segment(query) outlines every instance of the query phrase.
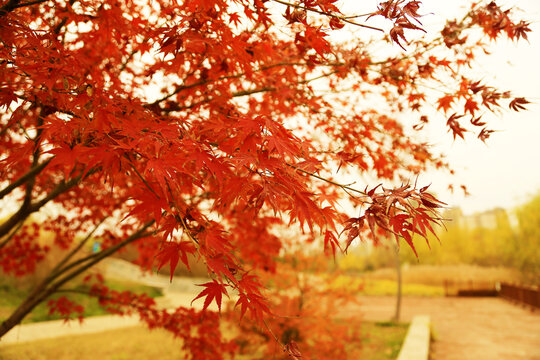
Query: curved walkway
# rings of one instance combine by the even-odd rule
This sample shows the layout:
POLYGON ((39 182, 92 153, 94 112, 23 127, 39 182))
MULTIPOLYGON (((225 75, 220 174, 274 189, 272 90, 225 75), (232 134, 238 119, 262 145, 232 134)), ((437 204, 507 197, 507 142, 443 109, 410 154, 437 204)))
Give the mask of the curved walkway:
MULTIPOLYGON (((431 349, 431 360, 540 360, 540 311, 534 312, 499 298, 415 297, 404 297, 402 301, 402 321, 409 321, 416 315, 430 315, 434 340, 431 349)), ((124 318, 113 316, 86 318, 82 326, 76 321, 66 324, 61 321, 23 325, 14 329, 2 339, 1 344, 36 340, 40 338, 61 336, 69 334, 97 332, 120 327, 131 326, 138 321, 135 317, 124 318)), ((175 278, 171 284, 166 277, 137 274, 120 262, 114 260, 106 272, 110 275, 131 276, 133 280, 164 288, 164 297, 160 299, 160 305, 165 308, 180 306, 189 306, 199 289, 195 284, 205 282, 204 279, 191 279, 175 278)), ((362 311, 366 320, 379 321, 388 321, 394 315, 395 297, 360 296, 360 307, 342 309, 340 316, 345 316, 352 311, 362 311)), ((193 307, 202 307, 202 299, 193 303, 193 307)))
MULTIPOLYGON (((459 298, 455 297, 441 298, 404 297, 402 303, 402 320, 409 321, 416 315, 424 314, 430 316, 435 340, 432 344, 430 360, 540 360, 540 311, 534 312, 499 298, 459 298)), ((360 309, 366 320, 381 321, 390 319, 393 314, 395 303, 395 297, 362 297, 360 309)))

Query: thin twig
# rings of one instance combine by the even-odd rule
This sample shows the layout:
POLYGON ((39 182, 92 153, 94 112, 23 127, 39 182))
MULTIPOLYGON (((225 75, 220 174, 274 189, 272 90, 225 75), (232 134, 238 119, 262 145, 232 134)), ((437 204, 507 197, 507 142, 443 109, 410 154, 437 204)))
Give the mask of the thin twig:
POLYGON ((345 190, 347 190, 361 194, 367 197, 368 196, 366 192, 353 188, 348 185, 344 184, 341 184, 329 179, 310 172, 291 164, 285 164, 288 166, 293 168, 298 171, 310 176, 326 182, 337 186, 345 190))
POLYGON ((51 269, 50 276, 62 271, 62 267, 78 252, 93 235, 95 232, 99 227, 107 218, 108 217, 105 217, 99 221, 94 227, 78 245, 58 263, 52 271, 51 269))
POLYGON ((370 29, 378 31, 384 32, 384 30, 379 28, 363 24, 358 23, 354 21, 350 20, 349 21, 350 17, 343 16, 326 12, 312 8, 296 4, 289 3, 281 0, 272 0, 283 5, 289 6, 300 9, 317 13, 323 15, 339 19, 345 22, 353 25, 370 29))
POLYGON ((140 179, 153 194, 159 199, 160 199, 159 195, 151 188, 149 184, 146 180, 139 172, 136 168, 135 165, 130 162, 129 162, 136 174, 140 179))

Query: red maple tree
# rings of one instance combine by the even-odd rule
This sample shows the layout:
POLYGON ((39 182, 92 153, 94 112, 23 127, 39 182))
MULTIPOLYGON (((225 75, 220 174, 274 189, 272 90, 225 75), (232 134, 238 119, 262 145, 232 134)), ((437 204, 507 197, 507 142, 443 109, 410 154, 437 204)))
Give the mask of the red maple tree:
MULTIPOLYGON (((205 263, 212 280, 203 285, 204 308, 214 301, 220 307, 225 296, 237 293, 236 310, 241 317, 271 331, 274 308, 293 300, 267 294, 260 281, 281 271, 276 261, 290 246, 289 239, 275 235, 275 228, 294 225, 306 233, 307 242, 319 242, 329 255, 346 248, 357 238, 374 238, 379 231, 401 237, 414 249, 412 234, 426 235, 439 220, 437 209, 444 204, 409 180, 428 167, 449 167, 428 145, 408 135, 411 128, 420 131, 429 121, 445 121, 454 138, 474 133, 484 142, 492 132, 479 117, 481 110, 494 111, 505 105, 518 112, 528 102, 466 75, 476 55, 487 50, 486 40, 505 36, 514 40, 527 39, 528 23, 516 20, 494 3, 474 4, 463 19, 449 21, 441 31, 408 41, 407 36, 422 33, 420 1, 392 0, 383 2, 368 15, 343 14, 333 0, 267 1, 188 0, 184 1, 6 0, 0 6, 0 199, 7 198, 18 208, 0 223, 0 265, 4 273, 18 275, 30 274, 53 246, 68 249, 66 255, 0 328, 0 338, 36 307, 103 259, 131 244, 139 249, 138 264, 146 268, 169 265, 172 273, 180 260, 188 266, 188 253, 205 263), (390 27, 386 39, 407 50, 384 57, 372 51, 377 41, 358 38, 339 41, 331 36, 344 28, 359 27, 371 34, 385 32, 368 24, 375 18, 385 18, 390 27), (344 185, 332 177, 336 171, 352 174, 370 174, 387 181, 403 180, 400 187, 344 185), (44 213, 39 227, 56 235, 52 244, 44 245, 37 241, 40 230, 26 220, 34 213, 44 213), (95 230, 100 232, 101 249, 93 253, 83 253, 95 230), (405 109, 416 112, 420 121, 410 123, 398 118, 405 109), (346 200, 360 210, 354 214, 346 214, 339 202, 346 200), (433 103, 440 112, 439 118, 429 118, 427 109, 433 103), (430 86, 443 90, 442 96, 427 90, 430 86)), ((219 359, 238 350, 237 343, 220 336, 218 313, 181 308, 174 312, 160 311, 149 297, 111 291, 92 275, 92 295, 114 312, 136 311, 151 327, 162 326, 182 338, 184 347, 197 359, 219 359)), ((302 357, 296 336, 276 335, 273 340, 292 358, 302 357)), ((50 303, 51 308, 65 314, 82 311, 79 306, 62 297, 50 303)))

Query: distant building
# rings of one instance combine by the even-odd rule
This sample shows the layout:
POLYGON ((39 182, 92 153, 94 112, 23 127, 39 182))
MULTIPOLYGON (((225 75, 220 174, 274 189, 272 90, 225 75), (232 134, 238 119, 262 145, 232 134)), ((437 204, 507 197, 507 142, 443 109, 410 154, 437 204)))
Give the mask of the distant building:
POLYGON ((509 223, 509 216, 506 210, 502 208, 497 208, 479 213, 477 213, 470 215, 464 215, 459 207, 455 207, 447 210, 442 217, 449 220, 445 222, 448 227, 456 226, 472 229, 477 228, 494 229, 498 227, 504 226, 509 223))

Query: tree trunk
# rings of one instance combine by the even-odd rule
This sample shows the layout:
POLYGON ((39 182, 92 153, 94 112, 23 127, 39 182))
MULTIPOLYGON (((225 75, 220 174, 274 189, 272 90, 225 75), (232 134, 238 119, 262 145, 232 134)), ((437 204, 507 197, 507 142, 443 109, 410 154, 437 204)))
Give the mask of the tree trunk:
POLYGON ((399 255, 399 250, 398 246, 395 246, 393 250, 395 254, 395 262, 397 274, 397 283, 396 304, 395 313, 392 321, 399 322, 400 318, 401 307, 402 289, 402 278, 401 265, 399 255))
POLYGON ((48 296, 44 297, 42 293, 45 289, 46 285, 45 281, 39 285, 13 313, 4 321, 0 325, 0 342, 2 337, 14 327, 20 323, 24 318, 27 315, 42 301, 48 296))
MULTIPOLYGON (((75 261, 68 265, 62 267, 63 261, 58 264, 57 268, 52 271, 28 296, 24 302, 4 321, 0 325, 0 340, 8 332, 22 321, 37 305, 45 300, 63 285, 90 268, 105 258, 111 255, 128 244, 136 240, 149 235, 153 232, 145 231, 154 223, 154 219, 145 224, 137 231, 123 241, 96 254, 75 261)), ((75 252, 71 252, 65 260, 67 261, 75 252)), ((81 249, 78 246, 76 250, 81 249)), ((93 232, 88 235, 91 236, 93 232)))

